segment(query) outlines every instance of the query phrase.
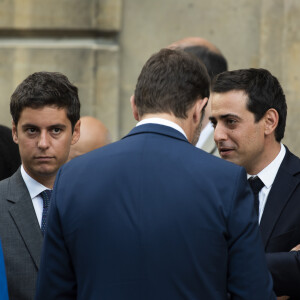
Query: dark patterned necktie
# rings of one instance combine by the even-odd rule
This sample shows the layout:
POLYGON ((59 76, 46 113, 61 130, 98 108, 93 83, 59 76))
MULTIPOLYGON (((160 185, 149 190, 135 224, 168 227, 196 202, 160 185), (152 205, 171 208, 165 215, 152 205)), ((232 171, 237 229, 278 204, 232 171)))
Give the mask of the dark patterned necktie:
POLYGON ((264 186, 264 183, 260 180, 261 179, 257 176, 253 177, 250 177, 248 180, 249 183, 251 187, 254 194, 254 204, 255 210, 258 216, 259 216, 259 199, 258 195, 260 191, 264 186))
POLYGON ((45 190, 39 194, 41 195, 41 196, 43 200, 43 209, 41 225, 41 230, 43 235, 44 235, 46 227, 46 220, 49 206, 50 202, 50 201, 52 190, 45 190))

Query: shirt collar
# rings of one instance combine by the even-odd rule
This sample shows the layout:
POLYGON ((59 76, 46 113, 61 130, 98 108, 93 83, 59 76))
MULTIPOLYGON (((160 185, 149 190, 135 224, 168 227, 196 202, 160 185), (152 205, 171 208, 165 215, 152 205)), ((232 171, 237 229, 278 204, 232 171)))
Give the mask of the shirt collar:
POLYGON ((26 185, 30 195, 31 199, 35 198, 37 196, 46 189, 49 189, 43 185, 28 175, 23 166, 22 164, 21 166, 21 174, 24 181, 26 185))
MULTIPOLYGON (((257 174, 257 175, 262 181, 267 188, 270 188, 272 185, 274 181, 280 166, 283 160, 286 153, 286 150, 283 144, 281 142, 281 148, 279 153, 276 157, 270 164, 257 174)), ((252 175, 246 174, 248 179, 254 175, 252 175)))
POLYGON ((187 140, 187 137, 183 129, 177 124, 169 120, 161 118, 147 118, 137 123, 136 126, 138 126, 146 124, 157 124, 171 127, 176 130, 183 134, 187 140))

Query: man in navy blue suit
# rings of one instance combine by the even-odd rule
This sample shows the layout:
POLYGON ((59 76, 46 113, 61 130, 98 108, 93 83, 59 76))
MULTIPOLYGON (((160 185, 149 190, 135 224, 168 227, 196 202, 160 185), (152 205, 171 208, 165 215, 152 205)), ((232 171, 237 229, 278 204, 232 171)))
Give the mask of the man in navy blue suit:
POLYGON ((274 289, 277 295, 286 295, 294 297, 293 299, 300 299, 300 258, 299 253, 289 251, 300 243, 300 159, 291 153, 288 148, 281 143, 285 129, 287 110, 285 95, 279 82, 269 71, 262 69, 244 69, 218 74, 212 83, 211 94, 212 114, 210 118, 215 128, 214 138, 222 158, 245 167, 250 182, 256 194, 256 201, 258 216, 258 220, 265 250, 267 254, 267 261, 274 280, 274 289), (257 191, 253 182, 259 182, 261 187, 257 191))
POLYGON ((139 76, 134 96, 131 100, 134 117, 139 121, 136 127, 120 141, 101 148, 72 160, 59 171, 54 190, 41 262, 36 299, 92 299, 127 300, 227 299, 227 293, 231 294, 232 299, 274 299, 271 277, 268 272, 253 205, 253 196, 247 183, 244 169, 208 154, 192 145, 197 142, 204 110, 209 94, 209 76, 200 61, 185 52, 163 49, 148 60, 139 76))
POLYGON ((5 268, 4 264, 4 260, 1 243, 0 241, 0 299, 3 300, 8 300, 8 295, 7 284, 5 268))

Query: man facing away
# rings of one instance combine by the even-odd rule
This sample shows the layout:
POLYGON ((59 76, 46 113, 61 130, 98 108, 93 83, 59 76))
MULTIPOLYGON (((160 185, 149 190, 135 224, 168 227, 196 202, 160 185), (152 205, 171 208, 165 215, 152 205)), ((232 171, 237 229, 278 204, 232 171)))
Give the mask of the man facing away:
POLYGON ((9 296, 10 300, 32 300, 34 296, 43 238, 50 196, 56 174, 60 166, 65 163, 68 157, 70 146, 78 140, 80 132, 80 106, 77 89, 65 76, 59 73, 39 72, 28 76, 16 89, 11 97, 10 108, 13 121, 12 133, 14 141, 18 144, 22 163, 21 167, 10 177, 0 182, 0 232, 6 268, 9 296))
POLYGON ((249 181, 255 195, 255 204, 257 211, 257 219, 260 225, 260 229, 269 267, 274 279, 274 289, 278 295, 287 295, 296 297, 300 300, 300 281, 299 277, 300 269, 299 252, 288 252, 300 242, 300 160, 287 149, 281 142, 284 135, 287 111, 286 99, 279 82, 269 71, 262 69, 243 69, 219 74, 212 83, 211 94, 212 114, 210 118, 215 127, 214 138, 222 158, 244 167, 248 174, 249 181))
MULTIPOLYGON (((175 49, 181 49, 188 53, 192 54, 199 58, 206 68, 208 72, 209 76, 211 80, 218 74, 222 72, 227 71, 227 61, 219 49, 213 44, 209 41, 203 38, 199 37, 187 37, 171 44, 168 48, 175 49)), ((219 156, 218 150, 214 141, 214 132, 213 127, 209 119, 211 112, 211 106, 209 101, 205 109, 205 115, 203 119, 202 125, 201 134, 197 143, 195 146, 207 152, 216 156, 219 156)))
POLYGON ((139 121, 135 128, 120 141, 106 146, 76 158, 60 169, 56 180, 41 262, 36 299, 76 299, 80 300, 117 299, 136 300, 151 299, 227 299, 227 292, 231 293, 233 299, 273 299, 271 277, 268 273, 252 202, 253 198, 244 169, 208 154, 192 145, 197 142, 202 118, 209 94, 209 78, 205 69, 199 60, 184 52, 164 49, 147 60, 138 79, 134 96, 131 100, 134 117, 139 121))

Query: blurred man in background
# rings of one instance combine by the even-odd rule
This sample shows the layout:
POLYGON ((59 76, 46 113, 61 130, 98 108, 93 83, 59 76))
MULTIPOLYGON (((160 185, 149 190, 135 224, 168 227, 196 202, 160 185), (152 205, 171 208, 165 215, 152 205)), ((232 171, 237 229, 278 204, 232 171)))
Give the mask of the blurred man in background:
MULTIPOLYGON (((211 80, 218 74, 228 70, 227 63, 226 59, 218 48, 209 41, 199 37, 188 37, 171 44, 168 48, 174 49, 176 48, 181 49, 188 53, 195 55, 206 67, 211 80)), ((209 117, 211 113, 211 105, 209 101, 205 109, 205 114, 202 125, 201 133, 198 141, 196 147, 200 148, 209 153, 214 155, 219 156, 219 153, 213 137, 214 135, 214 131, 211 122, 209 121, 209 117)))

